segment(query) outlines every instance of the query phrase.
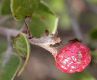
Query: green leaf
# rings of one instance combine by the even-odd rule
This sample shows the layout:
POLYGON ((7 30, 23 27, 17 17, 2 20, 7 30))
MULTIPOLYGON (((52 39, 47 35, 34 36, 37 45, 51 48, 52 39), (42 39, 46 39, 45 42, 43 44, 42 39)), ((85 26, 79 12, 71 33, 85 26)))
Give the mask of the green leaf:
POLYGON ((21 62, 19 56, 17 56, 15 52, 12 52, 12 49, 8 47, 8 50, 7 47, 7 42, 5 38, 0 36, 0 80, 13 80, 16 75, 17 71, 18 71, 21 64, 21 62), (6 49, 7 49, 7 50, 6 51, 6 49))
POLYGON ((64 3, 64 0, 44 0, 45 2, 46 3, 47 3, 49 7, 53 9, 55 12, 60 14, 61 12, 62 14, 64 10, 66 10, 66 6, 64 3), (64 8, 65 8, 65 9, 64 9, 64 8))
POLYGON ((24 69, 29 59, 30 51, 30 46, 25 34, 21 33, 20 34, 16 36, 13 40, 13 46, 16 51, 20 57, 24 60, 25 59, 24 63, 21 67, 20 71, 19 71, 18 75, 20 75, 24 69))
MULTIPOLYGON (((20 58, 16 55, 13 53, 12 52, 10 56, 9 57, 6 53, 6 51, 2 56, 2 58, 0 58, 0 80, 13 80, 15 78, 16 74, 19 69, 21 62, 20 63, 20 58)), ((10 53, 9 52, 9 54, 10 54, 10 53)), ((0 54, 0 56, 1 56, 1 55, 0 54)))
POLYGON ((37 11, 36 10, 36 14, 40 13, 41 12, 46 12, 54 15, 54 13, 45 2, 41 1, 39 4, 39 7, 37 11))
POLYGON ((0 36, 0 56, 2 52, 3 53, 7 48, 7 42, 4 38, 0 36))
POLYGON ((39 0, 23 0, 25 1, 21 0, 11 0, 11 10, 13 15, 16 19, 21 20, 26 19, 24 18, 30 16, 30 17, 34 14, 39 14, 37 13, 39 10, 48 12, 49 13, 53 13, 47 6, 47 5, 39 0))
POLYGON ((41 13, 37 15, 38 14, 33 15, 32 18, 31 23, 30 21, 29 27, 31 32, 34 37, 39 37, 43 36, 44 33, 45 35, 45 30, 48 30, 50 34, 55 34, 57 27, 58 22, 58 18, 54 15, 47 13, 43 12, 39 12, 41 13))
POLYGON ((10 0, 3 0, 2 6, 1 9, 1 14, 3 15, 7 15, 11 14, 10 4, 10 0))
POLYGON ((37 9, 39 5, 40 0, 11 0, 11 9, 13 16, 17 19, 23 19, 27 16, 31 16, 37 9))

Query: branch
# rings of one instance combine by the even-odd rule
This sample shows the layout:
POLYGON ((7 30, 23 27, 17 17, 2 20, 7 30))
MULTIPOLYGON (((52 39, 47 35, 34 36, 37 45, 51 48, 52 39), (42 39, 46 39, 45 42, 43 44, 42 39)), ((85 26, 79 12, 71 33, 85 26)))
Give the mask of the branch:
POLYGON ((83 38, 82 34, 80 30, 80 25, 79 27, 78 21, 75 15, 71 5, 72 3, 71 2, 73 1, 69 0, 66 0, 66 2, 68 10, 69 15, 71 19, 71 22, 73 30, 75 34, 78 39, 83 40, 83 38))
POLYGON ((38 46, 46 50, 52 54, 53 55, 57 55, 58 51, 57 48, 49 46, 50 45, 38 44, 33 42, 35 41, 30 41, 31 44, 38 46))
POLYGON ((16 35, 20 33, 21 32, 14 29, 10 29, 2 27, 0 27, 0 34, 6 36, 7 37, 8 36, 12 36, 13 37, 18 36, 16 35))
POLYGON ((33 38, 29 40, 31 44, 39 46, 50 52, 52 55, 56 55, 58 53, 58 49, 50 45, 55 45, 56 43, 60 43, 61 41, 59 37, 55 37, 57 38, 51 36, 51 35, 48 36, 44 36, 40 38, 33 38))
MULTIPOLYGON (((59 37, 55 37, 54 35, 50 35, 48 36, 44 36, 40 38, 34 38, 28 39, 30 43, 32 44, 43 48, 51 53, 53 54, 51 55, 56 55, 58 53, 58 49, 50 45, 55 45, 56 43, 60 43, 61 41, 59 37)), ((0 34, 1 34, 5 36, 15 37, 21 32, 13 29, 9 29, 1 27, 0 28, 0 34)), ((26 37, 28 38, 28 36, 26 37)))
POLYGON ((48 36, 43 36, 45 37, 37 38, 33 38, 29 40, 31 44, 33 44, 39 46, 43 48, 51 53, 53 54, 51 55, 56 55, 58 53, 58 49, 54 47, 50 46, 51 45, 55 45, 56 43, 60 43, 61 39, 60 41, 60 38, 57 37, 56 40, 54 37, 48 36))

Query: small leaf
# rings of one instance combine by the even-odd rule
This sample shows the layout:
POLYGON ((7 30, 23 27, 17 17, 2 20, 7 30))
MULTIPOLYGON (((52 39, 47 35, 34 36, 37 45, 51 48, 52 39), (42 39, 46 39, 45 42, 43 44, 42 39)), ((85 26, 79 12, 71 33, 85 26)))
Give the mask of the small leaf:
POLYGON ((12 13, 15 18, 20 20, 25 18, 27 16, 32 16, 32 15, 38 8, 40 0, 11 0, 11 9, 12 13))
POLYGON ((45 2, 41 1, 39 4, 39 7, 37 11, 36 10, 37 14, 36 12, 37 15, 39 12, 45 12, 50 13, 54 15, 54 13, 48 6, 45 2))
POLYGON ((7 49, 7 41, 4 39, 5 38, 0 36, 0 80, 13 80, 17 73, 17 71, 18 71, 19 67, 20 67, 21 63, 19 56, 16 55, 16 53, 12 51, 12 48, 10 48, 8 47, 8 49, 7 49), (7 49, 7 50, 6 49, 7 49))
POLYGON ((7 48, 7 42, 4 38, 0 36, 0 56, 2 52, 3 53, 7 48))
POLYGON ((2 6, 1 9, 1 14, 3 15, 7 15, 11 14, 10 4, 10 0, 3 0, 2 6))
POLYGON ((21 68, 18 74, 19 76, 21 74, 24 69, 24 68, 26 65, 28 61, 30 53, 30 46, 25 34, 21 33, 13 39, 13 46, 16 51, 21 58, 26 60, 24 62, 24 63, 21 68))
POLYGON ((43 1, 37 0, 23 0, 25 1, 21 0, 11 0, 11 10, 13 15, 16 19, 21 20, 25 19, 25 17, 30 17, 34 14, 40 14, 38 13, 40 10, 44 12, 44 11, 49 13, 53 14, 53 13, 43 1))
POLYGON ((13 55, 8 56, 6 53, 2 55, 2 58, 0 58, 0 80, 13 80, 14 79, 19 68, 21 63, 19 57, 13 53, 10 53, 13 55))
POLYGON ((33 15, 32 18, 31 23, 30 21, 29 27, 31 32, 34 37, 39 37, 43 36, 44 33, 45 35, 45 32, 47 29, 50 34, 55 34, 57 27, 58 22, 58 18, 54 15, 44 12, 40 12, 40 14, 36 15, 38 14, 33 15))

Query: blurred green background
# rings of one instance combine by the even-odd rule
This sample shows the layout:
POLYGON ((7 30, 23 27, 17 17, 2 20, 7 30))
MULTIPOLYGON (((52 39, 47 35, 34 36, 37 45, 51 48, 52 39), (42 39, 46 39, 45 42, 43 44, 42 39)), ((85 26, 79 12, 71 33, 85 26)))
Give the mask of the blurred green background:
MULTIPOLYGON (((16 78, 16 80, 97 80, 97 0, 43 0, 51 9, 57 15, 59 19, 58 26, 58 31, 57 29, 58 34, 61 38, 63 43, 65 43, 69 40, 73 39, 74 38, 79 38, 83 41, 88 44, 88 46, 91 48, 92 58, 93 56, 92 61, 90 65, 85 71, 81 73, 77 73, 72 75, 73 74, 65 74, 61 72, 57 69, 56 68, 54 64, 54 58, 48 52, 41 48, 33 45, 31 47, 31 54, 30 59, 26 68, 23 73, 20 77, 16 78)), ((10 5, 10 0, 0 0, 0 27, 3 27, 11 29, 19 29, 22 24, 22 22, 17 21, 13 18, 9 7, 10 5)), ((7 45, 7 39, 1 33, 0 35, 0 54, 1 56, 2 52, 6 51, 7 45)))

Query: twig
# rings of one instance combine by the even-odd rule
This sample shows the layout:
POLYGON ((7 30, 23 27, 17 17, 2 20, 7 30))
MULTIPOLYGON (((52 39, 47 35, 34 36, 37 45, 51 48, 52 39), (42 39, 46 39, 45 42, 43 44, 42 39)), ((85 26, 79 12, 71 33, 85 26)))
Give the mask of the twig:
MULTIPOLYGON (((28 39, 31 44, 36 45, 43 48, 51 53, 53 54, 51 55, 56 55, 58 53, 58 49, 56 49, 56 48, 51 46, 51 45, 55 45, 56 43, 60 43, 60 41, 61 41, 59 37, 56 37, 56 38, 52 35, 48 35, 50 36, 44 36, 40 38, 36 38, 28 39)), ((16 36, 21 32, 13 29, 8 29, 0 27, 0 34, 5 35, 3 36, 8 36, 12 37, 13 36, 14 37, 16 36)))
POLYGON ((75 34, 78 39, 83 40, 83 38, 82 34, 80 30, 80 25, 79 27, 78 21, 74 13, 71 5, 72 3, 71 2, 73 1, 69 0, 66 0, 66 2, 68 10, 69 15, 71 19, 71 22, 73 30, 75 34))
POLYGON ((10 29, 2 27, 0 27, 0 34, 1 34, 7 37, 7 36, 11 36, 15 37, 16 35, 20 33, 21 32, 14 29, 10 29))
POLYGON ((58 53, 58 49, 52 46, 49 45, 55 45, 56 43, 60 43, 61 39, 60 41, 60 38, 57 37, 56 40, 54 37, 50 36, 44 36, 40 38, 33 38, 29 40, 31 44, 39 46, 43 48, 51 53, 53 54, 51 55, 56 55, 58 53))
MULTIPOLYGON (((60 41, 60 38, 56 37, 53 35, 45 35, 40 38, 37 38, 31 37, 31 40, 29 37, 29 42, 32 44, 43 48, 51 53, 53 54, 51 55, 56 55, 58 53, 58 49, 54 48, 56 47, 49 46, 51 45, 55 45, 56 43, 60 43, 61 39, 60 41)), ((31 35, 29 29, 28 24, 29 24, 31 20, 28 16, 25 20, 25 24, 28 29, 26 30, 28 30, 27 33, 28 37, 31 36, 32 36, 34 35, 31 35)), ((45 34, 46 34, 46 33, 45 32, 45 34)))
POLYGON ((52 47, 48 45, 40 44, 34 43, 34 41, 30 41, 31 44, 38 46, 46 50, 51 53, 51 54, 55 56, 56 54, 57 56, 58 50, 54 47, 52 47))

